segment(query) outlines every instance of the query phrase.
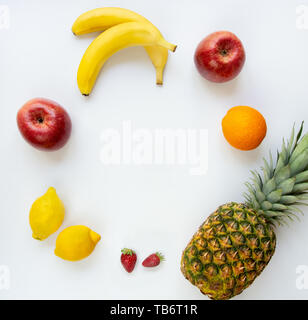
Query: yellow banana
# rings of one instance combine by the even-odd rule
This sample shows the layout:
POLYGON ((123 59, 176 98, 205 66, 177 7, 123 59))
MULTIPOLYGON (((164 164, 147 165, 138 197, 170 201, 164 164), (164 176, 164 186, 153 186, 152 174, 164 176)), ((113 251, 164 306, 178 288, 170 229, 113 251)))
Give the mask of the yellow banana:
POLYGON ((83 95, 89 95, 91 92, 99 72, 109 57, 119 50, 132 46, 154 46, 152 45, 160 46, 175 52, 176 46, 168 42, 163 38, 158 30, 147 23, 137 22, 129 22, 127 23, 123 23, 112 27, 99 35, 89 46, 83 56, 78 69, 77 77, 78 87, 83 95))
MULTIPOLYGON (((155 26, 148 20, 142 16, 130 10, 121 8, 113 7, 107 7, 103 8, 99 8, 88 11, 79 16, 74 23, 72 27, 72 32, 76 35, 80 35, 98 31, 103 31, 108 29, 114 26, 122 23, 131 22, 143 22, 149 24, 155 28, 155 26)), ((146 46, 145 49, 153 64, 156 70, 156 84, 163 85, 163 72, 168 59, 168 50, 162 47, 153 45, 155 46, 146 46)))
POLYGON ((155 68, 156 72, 156 84, 158 85, 162 85, 163 83, 163 75, 164 69, 168 59, 168 51, 166 48, 159 46, 146 46, 145 49, 153 64, 155 68))

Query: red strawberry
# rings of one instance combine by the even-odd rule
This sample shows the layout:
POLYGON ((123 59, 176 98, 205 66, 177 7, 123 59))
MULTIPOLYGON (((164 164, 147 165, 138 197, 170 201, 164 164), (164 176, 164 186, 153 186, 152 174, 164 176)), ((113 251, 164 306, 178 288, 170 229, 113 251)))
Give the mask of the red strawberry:
POLYGON ((165 260, 164 259, 164 257, 161 253, 157 252, 153 254, 152 254, 145 259, 142 263, 143 266, 146 267, 154 267, 159 265, 161 261, 165 260))
POLYGON ((137 256, 136 254, 133 250, 125 248, 121 250, 122 254, 121 255, 121 262, 123 266, 128 273, 131 273, 134 269, 137 260, 137 256))

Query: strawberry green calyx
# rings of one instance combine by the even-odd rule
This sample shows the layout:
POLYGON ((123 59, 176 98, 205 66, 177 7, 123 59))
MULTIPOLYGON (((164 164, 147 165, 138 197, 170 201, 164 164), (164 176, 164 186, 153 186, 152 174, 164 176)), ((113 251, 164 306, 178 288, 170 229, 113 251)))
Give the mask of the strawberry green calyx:
POLYGON ((155 253, 160 260, 161 261, 165 261, 165 257, 161 254, 163 253, 157 252, 155 253))
POLYGON ((124 248, 120 251, 125 255, 131 255, 131 256, 136 253, 131 249, 125 248, 124 248))

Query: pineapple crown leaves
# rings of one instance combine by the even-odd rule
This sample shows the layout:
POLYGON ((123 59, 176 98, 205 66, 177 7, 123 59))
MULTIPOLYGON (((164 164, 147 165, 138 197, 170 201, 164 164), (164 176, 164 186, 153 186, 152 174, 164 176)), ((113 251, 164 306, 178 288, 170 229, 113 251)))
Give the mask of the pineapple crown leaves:
POLYGON ((131 255, 131 256, 136 253, 131 249, 125 248, 124 248, 120 251, 125 255, 131 255))
POLYGON ((277 153, 277 158, 275 167, 271 152, 269 155, 269 160, 263 159, 263 167, 261 167, 262 175, 256 171, 252 171, 251 181, 245 184, 247 188, 248 192, 244 194, 247 205, 266 217, 270 223, 276 225, 287 224, 287 218, 291 221, 298 218, 298 214, 303 214, 298 205, 307 205, 308 195, 308 132, 301 138, 303 127, 303 121, 297 135, 295 137, 295 128, 293 127, 290 139, 287 142, 283 139, 281 151, 277 153))

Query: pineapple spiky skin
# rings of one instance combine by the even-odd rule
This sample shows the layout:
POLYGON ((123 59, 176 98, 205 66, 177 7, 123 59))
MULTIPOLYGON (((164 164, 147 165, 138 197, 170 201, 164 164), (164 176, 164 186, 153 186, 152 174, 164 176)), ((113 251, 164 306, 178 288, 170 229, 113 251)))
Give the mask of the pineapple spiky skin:
POLYGON ((297 218, 299 213, 303 213, 299 206, 307 205, 308 197, 308 132, 301 138, 303 127, 303 122, 296 136, 293 127, 289 141, 283 140, 282 147, 278 153, 275 166, 270 152, 269 161, 263 159, 264 165, 261 169, 263 174, 253 170, 251 181, 246 183, 247 191, 244 195, 246 200, 245 204, 230 203, 222 206, 207 219, 185 249, 182 256, 181 269, 186 278, 212 299, 228 299, 240 293, 252 283, 268 263, 274 253, 276 242, 273 227, 288 224, 288 220, 292 221, 297 218))
POLYGON ((275 251, 276 241, 276 237, 272 226, 263 215, 259 215, 255 210, 248 207, 244 204, 239 204, 233 202, 221 206, 213 213, 208 218, 200 227, 187 246, 182 255, 181 270, 184 275, 191 283, 199 288, 202 293, 207 295, 212 299, 222 300, 229 299, 236 295, 240 294, 244 289, 251 285, 254 280, 263 270, 270 260, 275 251))

